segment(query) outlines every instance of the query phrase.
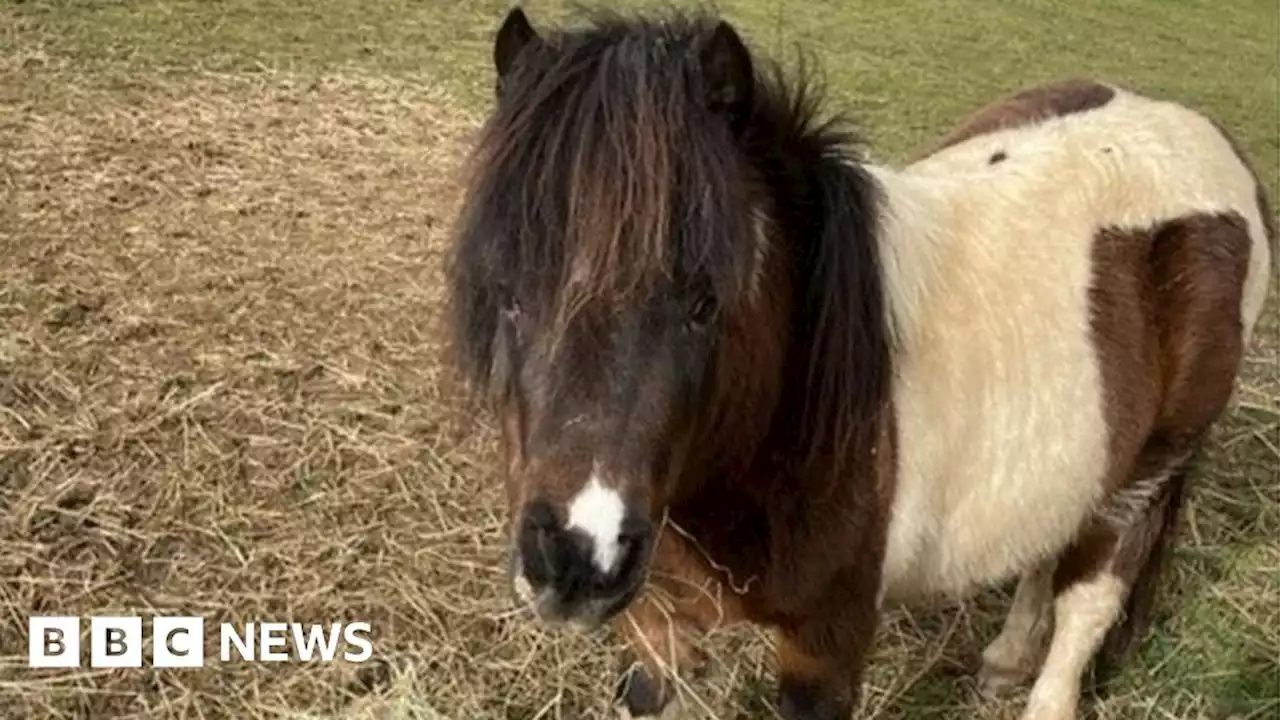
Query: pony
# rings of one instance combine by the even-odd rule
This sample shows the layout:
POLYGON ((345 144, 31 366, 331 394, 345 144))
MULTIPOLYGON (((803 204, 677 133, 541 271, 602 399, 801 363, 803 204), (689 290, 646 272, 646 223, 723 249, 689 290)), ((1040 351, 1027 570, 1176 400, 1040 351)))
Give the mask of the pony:
POLYGON ((536 29, 518 5, 507 14, 493 38, 494 104, 475 141, 449 259, 449 318, 458 365, 501 429, 500 472, 509 506, 510 567, 513 596, 549 627, 617 631, 628 647, 613 700, 634 718, 676 709, 676 681, 707 662, 697 640, 717 626, 752 622, 777 636, 777 708, 787 720, 832 720, 852 714, 880 614, 888 607, 970 594, 1018 578, 1008 620, 983 653, 981 683, 993 691, 1034 678, 1024 720, 1076 718, 1084 672, 1097 655, 1123 652, 1143 632, 1196 451, 1226 406, 1267 291, 1276 234, 1258 177, 1219 124, 1192 109, 1099 81, 1068 79, 1029 89, 979 110, 928 152, 900 169, 868 161, 849 122, 824 112, 819 84, 752 51, 733 24, 705 10, 651 15, 598 12, 583 26, 536 29))

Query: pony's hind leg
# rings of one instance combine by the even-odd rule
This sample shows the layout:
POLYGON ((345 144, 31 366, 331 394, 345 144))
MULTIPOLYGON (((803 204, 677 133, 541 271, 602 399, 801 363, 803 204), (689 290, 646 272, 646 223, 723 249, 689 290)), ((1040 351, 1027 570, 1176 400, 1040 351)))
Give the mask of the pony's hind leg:
POLYGON ((1022 716, 1023 720, 1077 720, 1081 684, 1084 673, 1107 633, 1120 615, 1126 590, 1122 581, 1111 573, 1102 573, 1068 588, 1054 600, 1055 629, 1049 651, 1022 716))
POLYGON ((1176 524, 1190 457, 1228 403, 1245 349, 1240 304, 1253 240, 1242 217, 1232 215, 1195 215, 1168 221, 1150 233, 1146 245, 1134 245, 1132 240, 1099 244, 1101 262, 1124 262, 1117 248, 1140 249, 1143 260, 1133 268, 1147 285, 1140 295, 1121 302, 1121 295, 1100 294, 1113 309, 1131 301, 1143 314, 1131 326, 1148 334, 1137 349, 1120 339, 1125 323, 1114 324, 1098 335, 1099 347, 1112 358, 1103 366, 1144 372, 1161 387, 1143 390, 1132 372, 1117 374, 1115 387, 1134 391, 1111 399, 1112 463, 1120 463, 1139 447, 1131 467, 1113 467, 1107 479, 1121 481, 1075 542, 1061 557, 1054 577, 1055 628, 1046 660, 1033 688, 1023 720, 1075 720, 1085 670, 1101 648, 1104 664, 1123 655, 1145 630, 1158 581, 1163 552, 1176 524), (1149 428, 1139 436, 1128 435, 1140 428, 1149 428))
POLYGON ((1021 576, 1008 614, 1000 634, 987 646, 982 655, 982 664, 978 677, 980 687, 985 694, 994 695, 1005 689, 1019 684, 1034 674, 1043 657, 1045 645, 1052 625, 1053 583, 1053 570, 1056 564, 1056 558, 1031 568, 1021 576))
POLYGON ((1085 672, 1105 645, 1108 659, 1118 659, 1146 629, 1165 549, 1175 525, 1185 479, 1184 458, 1164 458, 1165 467, 1117 494, 1108 505, 1107 511, 1096 516, 1083 536, 1062 556, 1053 577, 1053 613, 1055 626, 1048 652, 1021 720, 1076 720, 1085 672))

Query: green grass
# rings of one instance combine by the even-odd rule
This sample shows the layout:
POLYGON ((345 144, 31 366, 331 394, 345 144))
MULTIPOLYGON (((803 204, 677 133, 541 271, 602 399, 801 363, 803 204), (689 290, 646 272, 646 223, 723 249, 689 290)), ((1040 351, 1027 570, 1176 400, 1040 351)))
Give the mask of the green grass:
MULTIPOLYGON (((1243 135, 1249 151, 1266 160, 1269 180, 1275 183, 1280 89, 1277 85, 1277 45, 1280 40, 1280 10, 1269 0, 1079 0, 1018 0, 978 3, 957 1, 730 0, 717 5, 760 49, 787 58, 800 46, 818 58, 830 80, 835 101, 865 125, 878 150, 890 157, 906 152, 969 109, 1019 85, 1061 75, 1094 75, 1206 107, 1243 135)), ((19 6, 26 17, 55 31, 59 48, 82 61, 121 62, 143 67, 249 71, 264 67, 310 72, 354 64, 387 73, 424 76, 447 83, 460 100, 478 108, 488 100, 490 36, 509 4, 492 0, 438 2, 407 0, 320 0, 294 3, 281 0, 28 0, 19 6)), ((536 23, 571 17, 571 4, 562 0, 525 2, 536 23)), ((618 5, 639 7, 686 4, 629 1, 618 5)))
MULTIPOLYGON (((1275 0, 1117 0, 965 2, 954 0, 904 0, 896 6, 886 2, 733 0, 719 5, 759 49, 787 59, 798 46, 815 55, 830 80, 832 108, 846 111, 864 127, 875 158, 893 162, 925 143, 976 106, 1024 85, 1063 75, 1095 76, 1191 104, 1215 116, 1238 135, 1274 196, 1280 195, 1280 11, 1275 0)), ((304 77, 348 73, 421 81, 444 89, 463 109, 484 111, 491 87, 490 36, 509 4, 492 0, 433 2, 409 0, 117 0, 25 0, 0 9, 0 52, 29 66, 61 64, 85 78, 160 77, 180 88, 183 77, 212 73, 241 77, 277 70, 304 77)), ((1247 369, 1242 397, 1250 407, 1235 413, 1220 429, 1187 520, 1187 540, 1177 553, 1160 625, 1112 689, 1111 718, 1194 717, 1251 720, 1280 716, 1280 453, 1280 385, 1273 297, 1257 351, 1247 369)), ((964 678, 932 670, 903 690, 890 712, 906 717, 968 717, 977 712, 964 678)), ((986 597, 951 643, 956 657, 972 656, 999 626, 1002 593, 986 597)), ((881 656, 869 679, 894 685, 893 663, 921 666, 946 623, 933 616, 911 656, 903 642, 881 656)), ((8 109, 27 103, 69 104, 59 89, 31 83, 8 109)), ((570 16, 566 2, 528 2, 535 24, 570 16)), ((768 692, 767 688, 744 684, 743 694, 768 692)), ((531 713, 548 701, 530 702, 531 713)))

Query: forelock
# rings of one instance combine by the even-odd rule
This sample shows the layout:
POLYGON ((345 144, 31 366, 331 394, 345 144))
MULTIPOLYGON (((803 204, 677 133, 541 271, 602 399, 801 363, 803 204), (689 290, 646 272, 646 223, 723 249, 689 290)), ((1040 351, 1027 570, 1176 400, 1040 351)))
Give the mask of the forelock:
POLYGON ((705 279, 721 294, 733 293, 749 280, 740 260, 752 258, 753 220, 748 212, 750 189, 724 122, 704 107, 697 50, 710 25, 701 18, 686 16, 664 23, 626 22, 606 14, 589 29, 549 34, 544 48, 520 67, 505 85, 502 100, 482 132, 477 155, 478 168, 465 231, 492 278, 531 307, 563 322, 592 305, 612 307, 681 283, 705 279))

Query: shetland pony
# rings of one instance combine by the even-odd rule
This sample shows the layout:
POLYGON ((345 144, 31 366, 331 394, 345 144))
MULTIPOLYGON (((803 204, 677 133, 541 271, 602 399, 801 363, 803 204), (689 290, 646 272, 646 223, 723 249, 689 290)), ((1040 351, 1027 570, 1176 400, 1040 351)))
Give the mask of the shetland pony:
POLYGON ((1032 89, 979 111, 926 156, 902 170, 869 164, 836 121, 822 121, 813 85, 752 54, 731 24, 699 13, 651 18, 602 15, 585 28, 538 32, 518 7, 507 15, 493 42, 497 103, 478 140, 450 269, 451 316, 461 366, 501 419, 514 590, 544 622, 592 628, 608 624, 627 636, 633 657, 616 697, 632 716, 655 716, 673 704, 673 679, 702 663, 696 637, 722 623, 753 622, 777 632, 779 712, 790 720, 846 719, 859 699, 860 678, 882 608, 938 596, 961 597, 1014 575, 1020 578, 1006 626, 984 653, 982 683, 992 689, 1035 676, 1024 719, 1076 718, 1082 675, 1101 647, 1120 653, 1148 619, 1160 556, 1172 533, 1193 453, 1225 406, 1267 289, 1274 234, 1261 185, 1221 128, 1193 110, 1098 82, 1072 81, 1032 89))

